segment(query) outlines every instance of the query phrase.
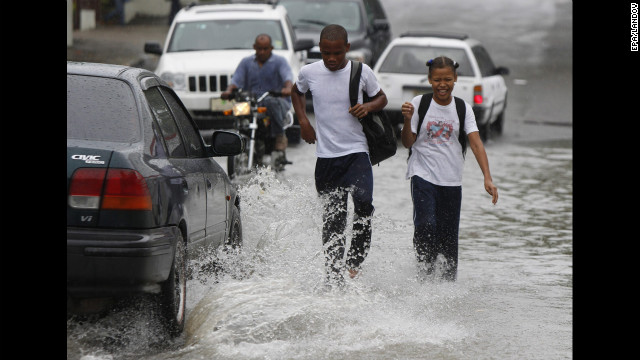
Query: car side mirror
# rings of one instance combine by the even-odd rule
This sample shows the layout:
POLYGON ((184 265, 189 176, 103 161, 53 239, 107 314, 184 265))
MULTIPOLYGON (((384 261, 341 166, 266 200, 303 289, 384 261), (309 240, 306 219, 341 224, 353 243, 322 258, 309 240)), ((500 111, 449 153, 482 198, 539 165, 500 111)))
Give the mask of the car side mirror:
POLYGON ((156 42, 146 42, 144 46, 144 52, 153 54, 162 55, 162 48, 160 44, 156 42))
POLYGON ((211 156, 234 156, 239 154, 245 150, 245 143, 242 137, 237 133, 224 130, 216 130, 211 134, 210 148, 212 152, 211 156))
POLYGON ((300 39, 295 42, 294 47, 294 51, 296 52, 301 51, 308 50, 315 46, 314 40, 310 39, 300 39))
POLYGON ((501 66, 495 68, 494 73, 497 75, 509 75, 509 69, 505 67, 501 66))

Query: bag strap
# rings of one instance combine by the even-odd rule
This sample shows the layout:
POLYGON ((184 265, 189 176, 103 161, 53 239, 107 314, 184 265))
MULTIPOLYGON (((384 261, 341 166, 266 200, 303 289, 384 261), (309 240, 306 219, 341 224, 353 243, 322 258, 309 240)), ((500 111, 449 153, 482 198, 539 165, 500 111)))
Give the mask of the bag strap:
POLYGON ((431 102, 433 95, 433 93, 426 93, 428 94, 423 94, 419 105, 418 112, 419 119, 416 136, 419 134, 421 127, 422 124, 427 112, 431 102))
POLYGON ((466 107, 464 102, 461 98, 455 97, 454 98, 456 105, 456 110, 458 115, 460 127, 459 136, 458 140, 461 145, 462 149, 463 158, 465 158, 467 147, 467 140, 465 128, 466 107))
MULTIPOLYGON (((465 123, 466 107, 464 101, 460 98, 454 96, 457 114, 459 119, 460 127, 459 137, 458 139, 462 147, 463 158, 466 154, 466 133, 464 129, 465 123)), ((418 112, 419 119, 416 136, 419 134, 422 124, 427 112, 431 102, 434 93, 423 94, 419 105, 418 112)), ((412 152, 410 147, 409 152, 410 157, 412 152)))
POLYGON ((355 61, 351 60, 351 67, 350 78, 349 91, 351 106, 355 106, 357 104, 358 96, 359 85, 362 69, 362 65, 359 61, 355 61), (357 70, 354 72, 354 68, 357 70))

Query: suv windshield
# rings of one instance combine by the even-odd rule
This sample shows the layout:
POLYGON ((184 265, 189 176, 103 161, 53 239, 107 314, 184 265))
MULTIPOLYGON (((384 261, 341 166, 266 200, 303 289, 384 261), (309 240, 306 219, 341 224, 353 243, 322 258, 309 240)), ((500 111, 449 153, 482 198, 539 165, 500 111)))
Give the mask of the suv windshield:
POLYGON ((307 28, 322 28, 327 25, 332 24, 340 24, 348 31, 356 31, 362 28, 359 3, 355 1, 325 1, 321 2, 313 1, 299 1, 301 0, 292 1, 284 0, 279 3, 286 7, 288 14, 291 19, 295 29, 307 28))
POLYGON ((209 21, 181 22, 176 24, 167 52, 210 50, 252 49, 255 41, 255 37, 259 34, 265 33, 271 36, 273 45, 275 50, 287 50, 287 45, 280 22, 275 20, 211 20, 209 21))
POLYGON ((385 72, 392 73, 415 74, 427 74, 428 69, 425 63, 430 59, 444 55, 454 60, 460 64, 457 73, 460 76, 474 76, 470 62, 464 49, 439 47, 431 47, 404 45, 393 46, 379 70, 380 74, 385 72))
POLYGON ((78 75, 67 75, 67 139, 91 140, 121 142, 127 143, 140 141, 140 126, 137 108, 131 88, 124 82, 120 80, 78 75))

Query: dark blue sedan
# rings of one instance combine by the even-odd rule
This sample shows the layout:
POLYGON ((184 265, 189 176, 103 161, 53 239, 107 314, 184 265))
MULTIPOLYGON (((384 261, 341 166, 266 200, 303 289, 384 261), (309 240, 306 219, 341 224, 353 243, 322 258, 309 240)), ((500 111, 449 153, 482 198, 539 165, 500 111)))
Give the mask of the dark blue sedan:
POLYGON ((161 315, 170 333, 175 336, 182 332, 185 319, 186 283, 189 261, 199 257, 205 257, 222 248, 238 249, 243 243, 238 193, 224 171, 212 157, 237 155, 243 150, 244 143, 238 134, 218 130, 211 135, 210 146, 205 144, 196 126, 178 97, 166 83, 153 73, 142 69, 116 65, 67 62, 67 277, 68 311, 83 311, 82 303, 90 299, 107 299, 141 293, 151 293, 157 299, 161 315))

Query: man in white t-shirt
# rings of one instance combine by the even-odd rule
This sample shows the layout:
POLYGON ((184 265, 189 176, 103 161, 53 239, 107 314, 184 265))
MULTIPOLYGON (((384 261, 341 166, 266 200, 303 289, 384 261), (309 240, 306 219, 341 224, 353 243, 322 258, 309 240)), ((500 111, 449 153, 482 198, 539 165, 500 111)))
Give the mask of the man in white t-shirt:
POLYGON ((315 177, 316 189, 325 202, 323 233, 322 237, 327 269, 327 279, 330 284, 334 283, 341 284, 343 279, 341 262, 345 249, 345 230, 347 223, 347 209, 348 193, 352 195, 355 216, 351 244, 346 261, 346 266, 351 278, 357 275, 370 247, 371 237, 371 217, 374 211, 373 200, 373 177, 371 163, 369 159, 367 141, 359 120, 370 112, 382 110, 387 103, 386 96, 380 87, 370 67, 364 63, 359 86, 358 104, 351 108, 349 95, 350 63, 345 57, 350 47, 346 31, 342 26, 333 24, 325 27, 321 32, 319 45, 323 60, 303 66, 291 93, 292 103, 300 124, 301 136, 308 144, 315 144, 317 139, 315 177), (306 101, 304 93, 311 91, 315 116, 316 130, 311 124, 306 115, 306 101), (372 101, 363 104, 362 91, 366 91, 372 101))

